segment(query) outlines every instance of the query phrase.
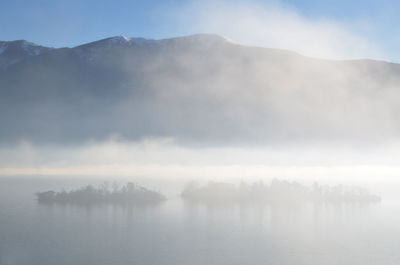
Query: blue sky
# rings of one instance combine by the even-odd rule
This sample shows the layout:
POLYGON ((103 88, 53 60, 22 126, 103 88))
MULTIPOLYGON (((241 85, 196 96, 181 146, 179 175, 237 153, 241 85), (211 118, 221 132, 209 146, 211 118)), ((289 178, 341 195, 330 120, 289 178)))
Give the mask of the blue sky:
MULTIPOLYGON (((367 57, 400 62, 400 54, 397 50, 400 44, 400 38, 397 33, 397 25, 400 25, 400 18, 397 14, 400 9, 400 1, 381 1, 307 0, 257 1, 248 2, 233 0, 224 2, 208 1, 160 0, 134 1, 122 0, 107 1, 83 0, 2 0, 0 15, 0 40, 26 39, 39 44, 56 47, 72 46, 115 35, 136 36, 155 38, 162 38, 205 32, 221 34, 240 43, 261 46, 292 49, 296 49, 297 45, 290 45, 289 41, 302 43, 306 46, 307 38, 313 39, 309 33, 316 30, 322 34, 324 25, 331 25, 327 31, 331 30, 339 35, 336 46, 341 42, 345 42, 363 46, 363 52, 352 52, 358 49, 354 46, 344 52, 348 47, 340 47, 340 51, 332 52, 333 46, 315 53, 310 49, 297 49, 298 52, 317 57, 337 58, 367 57), (276 32, 265 32, 268 36, 263 39, 258 38, 246 34, 247 30, 239 32, 235 29, 243 24, 236 24, 234 28, 229 28, 230 20, 235 21, 234 17, 241 18, 243 6, 250 5, 246 21, 256 12, 257 24, 260 29, 272 24, 276 32), (277 14, 284 13, 283 20, 294 18, 294 22, 287 25, 285 31, 280 31, 279 24, 267 19, 271 6, 278 10, 277 14), (304 30, 308 34, 283 41, 276 41, 273 37, 282 39, 282 35, 289 34, 287 27, 296 28, 297 22, 308 28, 304 30), (264 14, 257 11, 261 9, 265 9, 264 14), (357 37, 349 40, 349 35, 357 37), (315 29, 312 24, 320 25, 315 29), (230 9, 227 15, 226 9, 230 9)), ((330 42, 325 35, 325 41, 313 43, 314 47, 330 42)), ((279 20, 278 14, 274 21, 279 20)), ((253 27, 253 22, 248 24, 253 27)))

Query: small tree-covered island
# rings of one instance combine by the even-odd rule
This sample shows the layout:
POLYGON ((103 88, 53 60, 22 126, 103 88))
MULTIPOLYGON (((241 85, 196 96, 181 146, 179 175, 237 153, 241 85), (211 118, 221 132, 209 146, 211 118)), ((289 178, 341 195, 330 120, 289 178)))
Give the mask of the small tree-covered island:
POLYGON ((78 189, 67 191, 64 190, 59 192, 51 191, 53 190, 36 193, 37 198, 40 203, 53 203, 86 204, 115 203, 113 204, 157 204, 166 200, 166 197, 162 194, 156 191, 151 190, 131 182, 119 187, 115 183, 112 188, 109 183, 105 183, 97 187, 90 185, 85 186, 78 189))
POLYGON ((184 200, 195 202, 203 202, 207 203, 224 202, 222 203, 231 202, 284 203, 313 202, 338 203, 373 203, 380 202, 381 198, 377 195, 373 194, 362 188, 358 187, 349 187, 342 185, 331 186, 327 185, 321 185, 315 182, 310 186, 303 185, 297 182, 292 182, 283 180, 273 179, 269 185, 261 181, 250 184, 243 182, 238 185, 220 182, 209 182, 204 185, 200 185, 196 182, 188 183, 185 187, 181 195, 184 200))

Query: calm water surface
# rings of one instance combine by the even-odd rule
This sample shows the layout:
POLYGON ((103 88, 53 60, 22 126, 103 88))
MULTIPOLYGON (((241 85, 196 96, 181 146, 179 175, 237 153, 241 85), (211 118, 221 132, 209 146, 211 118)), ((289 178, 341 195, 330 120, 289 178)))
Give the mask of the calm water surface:
POLYGON ((78 186, 88 182, 74 180, 66 185, 60 181, 18 180, 0 179, 0 265, 16 264, 21 265, 125 265, 129 264, 150 265, 198 265, 239 264, 243 265, 262 264, 319 264, 374 265, 400 264, 400 207, 396 200, 383 201, 379 204, 363 205, 321 205, 311 204, 262 206, 252 205, 197 205, 185 203, 175 196, 160 206, 148 207, 97 206, 93 207, 49 205, 38 204, 34 198, 34 193, 39 190, 67 188, 78 186))

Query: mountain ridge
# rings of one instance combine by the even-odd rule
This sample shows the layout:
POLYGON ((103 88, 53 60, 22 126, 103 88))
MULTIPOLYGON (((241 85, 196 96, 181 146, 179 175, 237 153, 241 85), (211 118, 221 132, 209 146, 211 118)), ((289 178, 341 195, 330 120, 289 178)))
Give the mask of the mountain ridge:
POLYGON ((21 43, 23 42, 33 46, 44 48, 49 50, 64 49, 75 49, 95 45, 101 43, 108 42, 112 42, 115 44, 128 44, 128 46, 137 45, 150 45, 159 44, 165 42, 172 42, 182 40, 192 40, 198 41, 202 39, 205 40, 216 40, 228 42, 232 44, 249 48, 263 49, 267 49, 272 50, 292 53, 312 59, 332 61, 364 61, 383 62, 393 64, 400 64, 396 62, 392 62, 385 60, 375 59, 369 58, 347 59, 327 59, 323 58, 306 56, 292 50, 266 47, 262 46, 250 45, 241 44, 230 40, 222 36, 216 34, 202 33, 187 35, 168 38, 163 38, 155 39, 157 38, 134 37, 127 37, 122 35, 118 35, 84 43, 69 47, 66 46, 57 48, 49 46, 44 46, 24 39, 18 40, 4 41, 6 40, 0 40, 0 56, 2 52, 2 45, 6 44, 15 43, 21 43))
POLYGON ((24 139, 35 142, 48 142, 57 143, 86 141, 90 139, 100 140, 116 134, 133 141, 149 137, 171 138, 183 143, 194 142, 209 144, 237 144, 248 143, 267 144, 298 141, 330 141, 355 140, 370 142, 379 139, 400 138, 400 121, 397 116, 400 81, 400 65, 372 60, 325 60, 306 57, 290 51, 238 45, 216 35, 194 35, 185 37, 157 40, 117 37, 108 38, 70 48, 59 48, 44 50, 37 55, 28 56, 0 70, 0 123, 4 125, 0 133, 0 143, 17 142, 24 139))

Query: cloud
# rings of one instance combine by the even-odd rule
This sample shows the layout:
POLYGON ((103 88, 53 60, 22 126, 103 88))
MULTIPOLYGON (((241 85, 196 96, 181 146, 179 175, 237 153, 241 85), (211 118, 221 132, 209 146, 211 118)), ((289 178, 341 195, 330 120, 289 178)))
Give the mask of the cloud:
POLYGON ((400 168, 397 161, 399 144, 388 147, 355 150, 344 146, 340 147, 336 145, 313 147, 301 145, 289 148, 265 148, 213 147, 196 149, 179 146, 167 139, 151 139, 135 142, 128 142, 112 138, 107 141, 101 142, 91 142, 78 146, 61 146, 35 145, 25 141, 21 142, 18 146, 0 149, 0 176, 54 176, 112 178, 151 178, 169 180, 185 180, 196 179, 202 181, 212 180, 225 181, 234 181, 245 180, 250 181, 263 180, 268 181, 274 178, 300 180, 310 182, 314 181, 325 182, 356 182, 397 181, 400 168))
POLYGON ((195 1, 172 14, 178 18, 178 24, 185 29, 185 32, 199 32, 219 34, 241 44, 292 50, 304 55, 313 57, 331 59, 384 58, 379 45, 362 34, 368 26, 363 23, 356 22, 352 25, 342 23, 326 18, 308 18, 288 6, 276 3, 270 3, 263 5, 254 3, 242 2, 195 1))

